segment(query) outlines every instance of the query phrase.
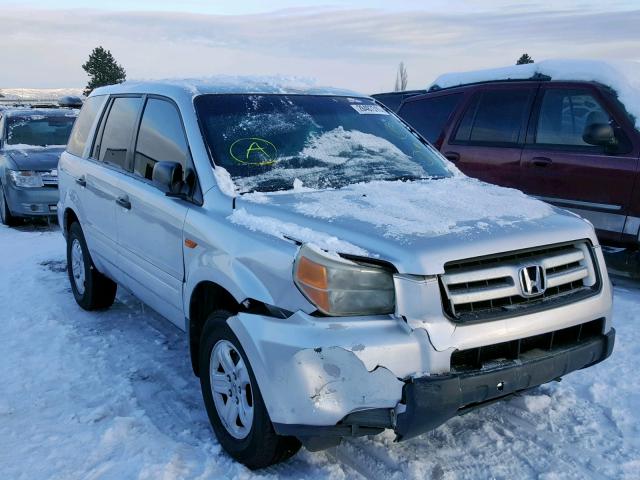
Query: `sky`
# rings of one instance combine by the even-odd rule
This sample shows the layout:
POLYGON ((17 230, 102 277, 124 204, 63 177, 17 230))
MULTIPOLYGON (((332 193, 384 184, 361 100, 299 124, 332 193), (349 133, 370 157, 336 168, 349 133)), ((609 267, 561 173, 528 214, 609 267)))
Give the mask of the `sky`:
POLYGON ((525 51, 537 60, 552 58, 589 58, 640 61, 640 2, 625 0, 603 2, 590 0, 545 2, 533 0, 458 0, 454 2, 441 0, 382 0, 327 2, 309 0, 233 1, 180 0, 126 0, 94 1, 88 9, 88 2, 77 0, 0 0, 0 87, 48 88, 83 87, 88 79, 81 67, 93 48, 99 45, 109 49, 126 70, 129 79, 204 77, 218 74, 241 75, 292 75, 315 79, 318 84, 347 88, 366 93, 392 90, 399 62, 403 61, 407 68, 410 88, 425 88, 441 73, 510 65, 525 51))

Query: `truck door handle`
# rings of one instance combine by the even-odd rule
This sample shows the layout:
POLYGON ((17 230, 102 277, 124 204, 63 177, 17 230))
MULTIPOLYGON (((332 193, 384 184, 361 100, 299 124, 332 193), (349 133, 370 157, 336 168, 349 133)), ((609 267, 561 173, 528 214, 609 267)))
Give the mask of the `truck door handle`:
POLYGON ((81 186, 82 187, 86 187, 86 179, 84 177, 80 177, 75 180, 77 184, 81 186))
POLYGON ((534 157, 532 160, 532 164, 537 167, 546 167, 552 164, 553 162, 550 158, 544 157, 534 157))
POLYGON ((132 209, 131 208, 131 204, 129 200, 127 198, 123 197, 119 197, 116 199, 116 203, 120 206, 128 210, 132 209))
POLYGON ((458 162, 460 159, 460 154, 456 152, 450 152, 445 152, 444 156, 449 160, 452 162, 458 162))

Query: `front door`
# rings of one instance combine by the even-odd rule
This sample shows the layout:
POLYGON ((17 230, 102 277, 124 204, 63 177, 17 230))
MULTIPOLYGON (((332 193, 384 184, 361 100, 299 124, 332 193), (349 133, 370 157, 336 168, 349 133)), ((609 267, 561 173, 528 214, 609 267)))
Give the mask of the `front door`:
POLYGON ((179 111, 174 104, 161 98, 149 97, 146 101, 134 149, 132 173, 126 179, 126 203, 116 208, 122 262, 131 278, 129 286, 137 296, 179 327, 184 328, 184 315, 182 297, 182 287, 184 279, 183 248, 183 227, 187 212, 192 204, 185 200, 168 197, 151 183, 153 168, 158 161, 168 161, 181 163, 185 171, 190 165, 189 151, 179 111))
POLYGON ((591 221, 597 229, 601 239, 619 240, 625 226, 628 205, 633 191, 638 154, 622 130, 613 112, 608 109, 606 100, 598 89, 589 85, 561 84, 550 84, 542 86, 537 100, 529 136, 522 157, 522 178, 525 191, 553 204, 570 209, 591 221), (618 143, 616 148, 589 145, 582 139, 585 127, 593 123, 608 123, 614 126, 618 143))

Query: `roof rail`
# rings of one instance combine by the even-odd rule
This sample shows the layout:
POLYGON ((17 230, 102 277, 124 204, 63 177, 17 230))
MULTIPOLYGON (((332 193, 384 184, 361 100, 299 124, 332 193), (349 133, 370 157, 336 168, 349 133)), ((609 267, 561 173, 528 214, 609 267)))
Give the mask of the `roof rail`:
POLYGON ((473 82, 463 83, 457 85, 453 85, 448 87, 441 87, 436 84, 429 87, 428 92, 432 92, 451 89, 461 87, 477 85, 494 83, 511 82, 534 81, 551 81, 552 77, 538 72, 528 78, 520 78, 514 79, 510 78, 500 79, 485 80, 473 82))

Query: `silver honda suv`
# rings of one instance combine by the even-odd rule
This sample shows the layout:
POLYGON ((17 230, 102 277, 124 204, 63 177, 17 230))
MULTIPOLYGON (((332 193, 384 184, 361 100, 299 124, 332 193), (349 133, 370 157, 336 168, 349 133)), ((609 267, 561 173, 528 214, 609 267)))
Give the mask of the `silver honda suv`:
POLYGON ((68 271, 74 298, 87 311, 109 308, 120 284, 188 334, 193 370, 200 380, 204 403, 217 438, 230 456, 255 469, 290 458, 302 445, 313 451, 337 445, 342 438, 375 434, 392 428, 400 441, 417 436, 470 409, 550 381, 603 360, 612 352, 615 332, 611 325, 612 291, 593 226, 581 218, 528 197, 515 190, 489 185, 463 175, 405 123, 371 98, 337 90, 281 85, 268 81, 228 78, 210 82, 128 83, 95 90, 84 105, 59 164, 59 221, 67 241, 68 271))

